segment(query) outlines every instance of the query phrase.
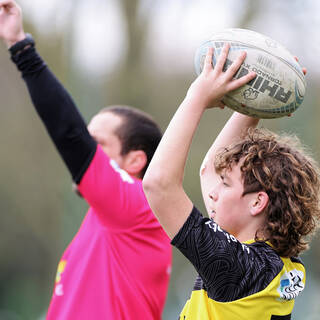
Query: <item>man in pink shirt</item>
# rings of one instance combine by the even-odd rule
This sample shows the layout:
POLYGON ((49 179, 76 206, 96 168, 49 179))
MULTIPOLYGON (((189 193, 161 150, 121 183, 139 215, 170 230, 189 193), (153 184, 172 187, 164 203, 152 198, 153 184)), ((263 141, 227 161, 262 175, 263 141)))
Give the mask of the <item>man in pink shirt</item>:
POLYGON ((161 319, 168 287, 171 262, 171 252, 170 241, 149 207, 142 189, 141 179, 161 138, 161 133, 158 127, 150 117, 139 110, 123 106, 106 107, 94 117, 87 128, 72 99, 48 68, 35 49, 35 44, 31 36, 25 34, 22 25, 21 10, 13 0, 0 0, 0 35, 9 49, 12 60, 16 65, 26 83, 35 108, 68 168, 80 194, 85 198, 90 207, 78 232, 64 253, 59 263, 52 298, 47 316, 47 320, 130 319, 138 320, 161 319))

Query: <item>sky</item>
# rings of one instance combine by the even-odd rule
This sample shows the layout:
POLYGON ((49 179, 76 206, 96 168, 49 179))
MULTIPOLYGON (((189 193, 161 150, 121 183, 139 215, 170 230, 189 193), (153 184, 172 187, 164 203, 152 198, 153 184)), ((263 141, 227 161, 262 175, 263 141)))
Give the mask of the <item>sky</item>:
MULTIPOLYGON (((152 27, 149 34, 149 46, 156 61, 168 67, 168 71, 172 70, 173 64, 177 67, 176 60, 180 61, 178 68, 189 67, 196 49, 212 32, 227 26, 228 4, 229 0, 224 3, 217 1, 215 5, 210 1, 188 1, 187 5, 182 1, 175 1, 153 1, 156 3, 148 13, 152 13, 152 27), (176 61, 170 62, 174 56, 176 61), (179 54, 185 58, 180 59, 179 54)), ((86 71, 97 73, 106 69, 111 72, 120 62, 126 43, 123 21, 117 0, 93 0, 89 2, 83 2, 76 11, 71 14, 75 15, 73 57, 78 65, 82 65, 86 71)), ((71 5, 66 0, 63 9, 59 8, 58 0, 48 0, 44 3, 40 0, 20 0, 20 5, 27 16, 44 32, 52 30, 60 31, 64 28, 72 9, 71 5)), ((148 1, 144 1, 149 9, 148 1)), ((145 14, 142 7, 141 14, 145 14)))
MULTIPOLYGON (((75 17, 73 28, 72 61, 86 72, 97 74, 107 71, 111 72, 118 66, 125 51, 126 41, 125 27, 117 0, 100 0, 82 1, 76 12, 72 12, 72 0, 64 1, 61 8, 61 1, 55 0, 20 0, 19 2, 24 12, 44 33, 52 31, 63 31, 71 16, 75 17)), ((235 26, 238 16, 245 6, 247 0, 227 0, 223 1, 215 0, 142 0, 141 13, 152 15, 152 26, 149 33, 148 46, 154 59, 164 72, 175 72, 189 68, 193 68, 193 58, 196 48, 216 31, 235 26)), ((265 34, 285 45, 291 52, 300 57, 303 65, 310 65, 319 64, 318 59, 320 52, 320 42, 317 31, 320 30, 319 1, 305 0, 302 11, 300 2, 292 0, 278 2, 270 1, 263 13, 263 18, 260 14, 253 21, 252 29, 265 34), (290 5, 289 9, 286 4, 290 5)), ((314 72, 320 73, 320 68, 312 68, 314 72)))

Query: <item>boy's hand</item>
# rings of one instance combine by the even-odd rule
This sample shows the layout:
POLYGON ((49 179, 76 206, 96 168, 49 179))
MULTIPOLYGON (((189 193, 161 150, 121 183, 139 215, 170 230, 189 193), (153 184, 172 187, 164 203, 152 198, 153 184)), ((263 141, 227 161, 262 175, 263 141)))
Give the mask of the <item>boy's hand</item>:
POLYGON ((208 52, 206 56, 202 72, 189 88, 186 99, 191 99, 202 107, 205 108, 218 107, 222 107, 221 99, 222 99, 224 95, 242 86, 251 80, 256 76, 256 72, 251 72, 244 76, 238 79, 232 79, 245 59, 246 53, 243 51, 225 72, 222 70, 229 52, 230 44, 225 44, 214 68, 212 66, 213 48, 209 48, 208 52))
POLYGON ((12 0, 0 0, 0 37, 4 42, 7 46, 9 48, 17 42, 23 40, 26 36, 23 29, 22 22, 22 17, 21 8, 12 0))

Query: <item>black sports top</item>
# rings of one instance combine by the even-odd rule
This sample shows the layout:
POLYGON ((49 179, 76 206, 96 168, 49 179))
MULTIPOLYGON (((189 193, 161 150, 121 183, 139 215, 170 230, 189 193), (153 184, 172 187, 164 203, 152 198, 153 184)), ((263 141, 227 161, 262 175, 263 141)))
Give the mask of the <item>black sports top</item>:
POLYGON ((187 220, 172 242, 193 264, 199 275, 196 280, 191 297, 187 302, 181 314, 180 319, 189 320, 193 319, 210 320, 248 319, 252 320, 290 319, 295 299, 304 288, 305 278, 305 272, 304 267, 299 259, 292 259, 280 257, 267 243, 251 241, 247 243, 241 243, 234 237, 220 228, 213 220, 203 217, 199 211, 194 207, 187 220))
POLYGON ((45 63, 36 51, 33 46, 22 51, 21 53, 11 57, 12 61, 16 64, 28 88, 32 101, 48 132, 72 175, 73 180, 77 183, 79 183, 95 153, 97 145, 93 138, 90 136, 85 123, 82 117, 78 111, 74 102, 68 93, 49 69, 45 63))

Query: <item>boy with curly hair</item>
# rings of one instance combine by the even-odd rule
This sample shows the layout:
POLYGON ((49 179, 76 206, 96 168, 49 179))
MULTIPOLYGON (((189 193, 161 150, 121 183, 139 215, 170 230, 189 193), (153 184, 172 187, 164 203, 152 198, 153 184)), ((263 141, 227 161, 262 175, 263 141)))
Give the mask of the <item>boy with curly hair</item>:
POLYGON ((290 319, 295 299, 303 291, 305 284, 305 269, 298 255, 307 248, 308 237, 315 229, 320 216, 319 197, 319 170, 316 164, 297 144, 298 140, 290 137, 280 137, 268 131, 255 129, 259 120, 235 112, 210 148, 200 172, 202 193, 210 219, 203 217, 186 194, 182 185, 185 165, 192 138, 204 111, 211 107, 222 107, 221 99, 227 93, 240 87, 256 76, 252 72, 239 79, 233 78, 245 58, 245 53, 241 54, 225 72, 223 68, 230 46, 225 45, 214 68, 211 63, 213 50, 209 50, 204 63, 203 71, 191 86, 185 98, 170 123, 161 141, 143 180, 143 186, 150 205, 175 246, 188 258, 199 274, 190 298, 181 312, 180 319, 189 320, 229 320, 240 319, 263 320, 290 319))

